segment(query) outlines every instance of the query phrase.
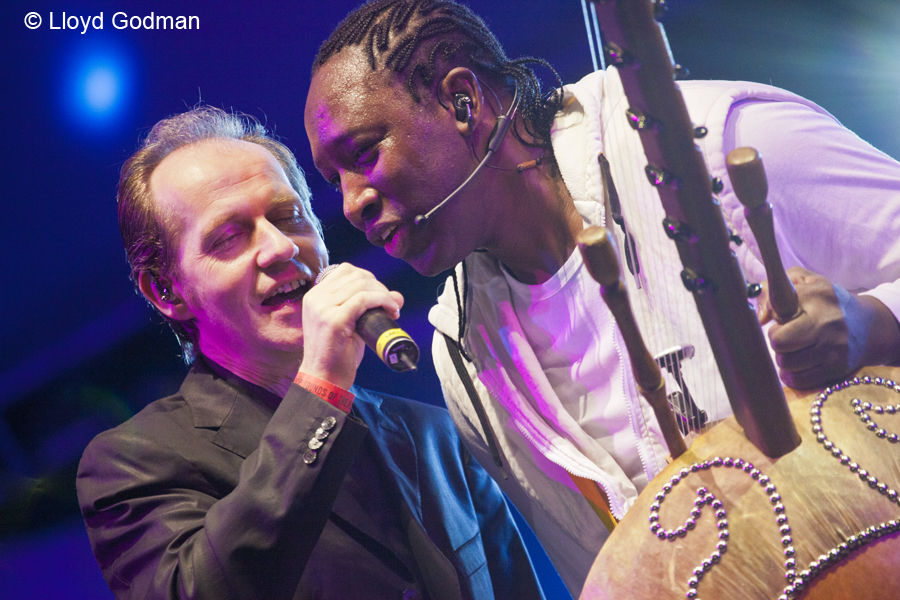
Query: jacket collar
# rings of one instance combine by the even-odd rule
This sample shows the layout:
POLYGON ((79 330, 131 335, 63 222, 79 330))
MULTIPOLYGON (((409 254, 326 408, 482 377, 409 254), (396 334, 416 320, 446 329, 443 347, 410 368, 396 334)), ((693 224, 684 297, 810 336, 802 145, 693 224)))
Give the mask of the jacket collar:
POLYGON ((190 408, 194 427, 216 430, 212 442, 244 458, 256 449, 266 426, 274 411, 271 407, 276 406, 280 399, 273 394, 238 377, 203 356, 198 356, 181 387, 181 393, 190 408))

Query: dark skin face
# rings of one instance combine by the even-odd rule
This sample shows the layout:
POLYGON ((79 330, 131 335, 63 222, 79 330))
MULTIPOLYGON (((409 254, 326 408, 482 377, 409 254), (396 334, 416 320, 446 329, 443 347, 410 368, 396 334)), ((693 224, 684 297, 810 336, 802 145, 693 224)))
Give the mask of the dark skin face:
POLYGON ((320 173, 343 194, 344 214, 375 246, 384 247, 387 253, 407 262, 422 274, 432 276, 452 267, 478 248, 489 250, 524 281, 544 278, 555 270, 575 248, 570 229, 582 226, 564 187, 541 169, 518 174, 514 166, 540 156, 540 150, 527 148, 509 134, 491 163, 507 170, 485 170, 471 186, 440 210, 424 229, 414 225, 415 217, 431 210, 461 184, 474 171, 498 115, 509 106, 510 99, 501 94, 502 108, 489 92, 486 101, 482 83, 470 70, 458 67, 449 71, 432 91, 425 90, 419 103, 415 103, 405 85, 405 77, 386 71, 371 71, 360 49, 347 47, 319 69, 313 78, 306 104, 305 122, 315 164, 320 173), (452 103, 455 92, 472 97, 472 123, 457 121, 452 103))
POLYGON ((448 206, 429 228, 421 229, 414 224, 415 217, 426 212, 455 189, 474 167, 472 155, 457 128, 455 119, 435 101, 414 102, 406 88, 386 72, 370 72, 366 64, 346 49, 321 68, 313 79, 306 105, 306 126, 316 167, 343 195, 344 213, 354 226, 364 232, 371 243, 384 249, 390 255, 404 260, 425 275, 434 275, 454 264, 484 240, 483 236, 473 239, 472 231, 460 231, 452 217, 460 208, 448 206))

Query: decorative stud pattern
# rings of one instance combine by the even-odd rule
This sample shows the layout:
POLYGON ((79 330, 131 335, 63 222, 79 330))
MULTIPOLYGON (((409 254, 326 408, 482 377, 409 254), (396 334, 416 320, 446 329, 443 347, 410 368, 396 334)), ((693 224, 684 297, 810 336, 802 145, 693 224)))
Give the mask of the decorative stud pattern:
MULTIPOLYGON (((843 389, 865 385, 883 386, 900 394, 900 386, 893 381, 880 378, 872 378, 867 376, 862 378, 857 377, 827 388, 817 395, 810 408, 810 418, 817 442, 852 473, 868 484, 870 488, 879 493, 895 504, 900 504, 900 494, 856 463, 830 440, 826 436, 822 424, 821 412, 824 405, 833 393, 843 389)), ((895 433, 889 433, 872 419, 868 411, 878 414, 896 414, 900 409, 900 403, 895 405, 879 406, 854 398, 850 402, 854 412, 865 425, 867 429, 881 439, 892 444, 900 443, 900 437, 895 433)))
MULTIPOLYGON (((699 600, 698 588, 703 578, 723 557, 727 549, 729 536, 727 512, 722 502, 705 487, 697 488, 693 507, 683 525, 667 530, 660 523, 660 509, 669 493, 692 473, 713 468, 730 468, 745 473, 759 484, 767 495, 781 539, 786 584, 777 600, 789 600, 795 598, 812 580, 826 569, 847 557, 851 552, 884 536, 900 531, 900 518, 866 528, 813 561, 804 569, 799 571, 792 533, 785 507, 774 483, 751 463, 739 458, 716 458, 697 462, 683 469, 663 485, 650 507, 650 532, 659 539, 671 541, 684 537, 696 527, 705 507, 709 506, 716 519, 717 538, 716 549, 693 570, 688 582, 687 599, 699 600)), ((852 473, 893 504, 900 504, 900 494, 856 463, 832 442, 824 433, 821 416, 824 404, 834 392, 853 386, 866 385, 884 386, 900 394, 900 386, 893 381, 876 378, 855 378, 825 389, 813 402, 810 411, 813 432, 818 443, 852 473)), ((881 427, 870 417, 869 411, 879 414, 900 414, 900 405, 877 406, 854 397, 850 403, 855 413, 878 438, 892 444, 900 443, 900 436, 881 427)))

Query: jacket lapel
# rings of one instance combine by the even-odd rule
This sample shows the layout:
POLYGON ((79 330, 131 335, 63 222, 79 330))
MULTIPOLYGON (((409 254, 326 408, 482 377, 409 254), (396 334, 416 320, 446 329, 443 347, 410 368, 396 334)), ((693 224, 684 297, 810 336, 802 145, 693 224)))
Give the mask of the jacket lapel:
POLYGON ((457 571, 445 552, 450 552, 453 548, 446 548, 442 551, 434 542, 423 524, 445 526, 441 511, 429 506, 442 500, 437 498, 423 500, 420 491, 423 483, 419 478, 426 479, 430 476, 420 469, 435 468, 439 465, 429 465, 420 460, 416 440, 401 417, 386 410, 381 398, 364 390, 354 390, 359 398, 364 397, 365 401, 357 404, 360 415, 370 428, 371 442, 380 449, 376 454, 384 472, 391 475, 382 485, 390 485, 393 493, 401 499, 399 511, 399 526, 412 552, 418 570, 429 597, 435 600, 459 600, 462 596, 457 571))
POLYGON ((198 357, 181 387, 181 393, 191 410, 194 428, 217 430, 212 439, 213 443, 238 455, 245 458, 257 448, 265 428, 273 413, 272 409, 263 402, 252 397, 243 387, 246 383, 223 370, 221 374, 214 372, 203 357, 198 357))
MULTIPOLYGON (((369 429, 369 434, 347 475, 333 507, 333 512, 388 549, 395 551, 391 542, 385 535, 381 525, 374 520, 371 511, 372 507, 365 504, 365 490, 377 489, 377 493, 388 505, 385 509, 395 511, 397 502, 408 507, 421 517, 421 504, 418 500, 418 480, 416 468, 416 451, 413 441, 394 416, 381 412, 382 398, 361 389, 353 388, 356 399, 352 413, 365 422, 369 429)), ((401 526, 398 520, 394 526, 401 526)))
MULTIPOLYGON (((369 426, 370 439, 365 442, 362 451, 373 450, 371 459, 379 463, 375 472, 352 466, 331 510, 363 533, 394 553, 393 544, 385 536, 368 511, 348 489, 352 477, 365 485, 380 485, 390 497, 400 499, 399 520, 397 525, 408 542, 429 596, 437 600, 458 600, 461 596, 457 574, 451 562, 432 541, 422 525, 424 520, 419 487, 419 461, 414 440, 401 418, 382 410, 382 398, 367 391, 355 388, 354 392, 361 401, 354 404, 354 414, 369 426)), ((198 357, 181 387, 181 393, 191 410, 194 427, 216 430, 211 442, 244 458, 255 450, 274 411, 263 402, 246 391, 246 383, 226 371, 215 372, 202 357, 198 357)))

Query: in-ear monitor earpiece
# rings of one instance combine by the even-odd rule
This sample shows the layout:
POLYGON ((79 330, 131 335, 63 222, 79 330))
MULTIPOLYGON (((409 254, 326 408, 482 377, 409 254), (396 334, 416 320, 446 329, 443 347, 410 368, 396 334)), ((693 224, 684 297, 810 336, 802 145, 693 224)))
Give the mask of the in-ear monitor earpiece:
POLYGON ((468 123, 471 127, 472 119, 472 102, 471 97, 463 93, 455 93, 453 103, 455 111, 455 117, 457 121, 468 123))

